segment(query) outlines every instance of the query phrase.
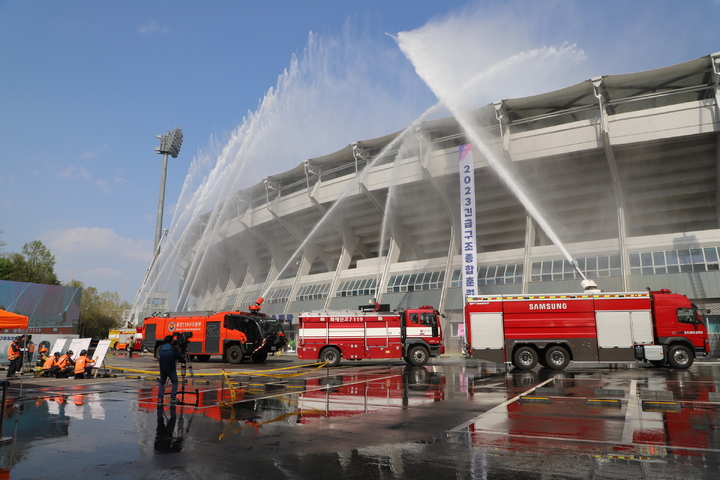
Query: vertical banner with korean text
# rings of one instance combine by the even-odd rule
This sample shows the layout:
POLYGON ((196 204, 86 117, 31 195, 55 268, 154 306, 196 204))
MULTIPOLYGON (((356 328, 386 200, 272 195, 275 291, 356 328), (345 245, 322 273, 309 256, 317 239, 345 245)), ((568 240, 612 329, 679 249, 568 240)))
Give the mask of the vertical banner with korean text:
POLYGON ((476 234, 475 190, 474 181, 474 161, 471 143, 459 147, 459 174, 460 180, 461 222, 462 290, 464 303, 467 296, 476 295, 480 293, 477 288, 476 234))

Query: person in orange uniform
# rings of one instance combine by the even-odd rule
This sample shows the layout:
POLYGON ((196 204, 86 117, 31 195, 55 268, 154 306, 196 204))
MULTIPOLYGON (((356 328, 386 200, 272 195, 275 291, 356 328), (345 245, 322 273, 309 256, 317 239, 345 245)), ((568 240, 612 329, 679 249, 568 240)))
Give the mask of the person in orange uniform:
POLYGON ((68 350, 66 354, 61 356, 58 360, 56 365, 57 369, 55 375, 57 377, 66 377, 73 372, 74 368, 74 361, 71 359, 74 353, 72 350, 68 350))
POLYGON ((40 344, 40 347, 38 351, 38 357, 37 361, 36 366, 41 367, 48 358, 49 354, 49 350, 44 342, 40 344))
POLYGON ((11 343, 8 348, 7 357, 10 363, 8 370, 7 377, 8 378, 16 377, 15 373, 19 370, 20 356, 20 350, 19 343, 20 337, 16 337, 11 343))
POLYGON ((55 352, 54 355, 47 357, 42 367, 42 374, 45 376, 50 376, 55 374, 55 370, 59 370, 55 367, 57 366, 57 362, 60 356, 60 352, 55 352))
POLYGON ((87 350, 82 350, 79 356, 76 360, 74 369, 75 379, 90 378, 91 374, 95 361, 87 358, 87 350))

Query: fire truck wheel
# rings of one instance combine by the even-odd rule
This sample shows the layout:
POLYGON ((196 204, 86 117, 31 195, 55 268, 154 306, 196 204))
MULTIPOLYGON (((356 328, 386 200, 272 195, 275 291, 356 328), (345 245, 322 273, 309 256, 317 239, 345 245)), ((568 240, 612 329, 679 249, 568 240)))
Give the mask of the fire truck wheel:
POLYGON ((561 370, 567 367, 568 363, 569 365, 570 357, 568 352, 563 346, 552 346, 546 350, 545 361, 548 367, 557 370, 561 370))
POLYGON ((268 353, 267 351, 259 351, 261 352, 254 353, 251 357, 252 361, 256 363, 262 363, 267 359, 268 353))
POLYGON ((341 355, 340 351, 334 347, 327 347, 321 351, 320 358, 319 358, 321 362, 327 362, 327 367, 335 367, 340 363, 341 355))
POLYGON ((429 354, 426 348, 419 345, 417 345, 410 348, 407 356, 410 364, 417 366, 421 366, 426 364, 429 358, 429 354))
POLYGON ((239 345, 235 344, 230 346, 227 350, 226 354, 228 362, 234 364, 238 364, 242 363, 244 358, 243 354, 242 349, 239 345))
POLYGON ((163 345, 159 345, 155 347, 154 358, 159 360, 160 354, 160 350, 162 346, 163 345))
POLYGON ((513 364, 517 367, 524 370, 529 370, 534 368, 537 364, 538 360, 538 356, 536 352, 532 347, 526 346, 520 346, 515 352, 513 356, 513 364))
POLYGON ((689 368, 694 363, 694 358, 693 354, 689 348, 683 345, 675 345, 668 350, 667 361, 672 368, 681 369, 689 368))

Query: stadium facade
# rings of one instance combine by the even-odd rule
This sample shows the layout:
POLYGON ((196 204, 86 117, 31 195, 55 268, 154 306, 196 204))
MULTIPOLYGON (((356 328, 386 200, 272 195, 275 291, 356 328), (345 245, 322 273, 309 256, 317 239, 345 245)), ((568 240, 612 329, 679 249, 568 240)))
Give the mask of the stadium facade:
MULTIPOLYGON (((720 206, 718 201, 720 158, 720 57, 719 53, 653 71, 598 77, 560 90, 525 98, 503 100, 479 109, 473 115, 491 149, 517 174, 584 273, 606 291, 640 291, 664 288, 689 296, 698 306, 712 310, 709 319, 714 340, 720 333, 720 206)), ((397 308, 432 304, 444 312, 448 351, 461 351, 462 296, 462 233, 458 149, 469 141, 453 117, 424 122, 399 133, 354 143, 334 153, 302 161, 294 169, 265 178, 263 183, 236 193, 237 215, 224 223, 212 240, 186 245, 178 269, 184 285, 191 285, 189 309, 219 311, 246 307, 264 294, 264 312, 291 320, 300 312, 322 308, 353 309, 374 299, 397 308), (206 260, 198 268, 192 259, 202 251, 206 260)), ((577 273, 478 151, 474 152, 477 284, 483 294, 578 292, 581 288, 577 273)), ((201 219, 193 227, 199 240, 207 219, 201 219)))

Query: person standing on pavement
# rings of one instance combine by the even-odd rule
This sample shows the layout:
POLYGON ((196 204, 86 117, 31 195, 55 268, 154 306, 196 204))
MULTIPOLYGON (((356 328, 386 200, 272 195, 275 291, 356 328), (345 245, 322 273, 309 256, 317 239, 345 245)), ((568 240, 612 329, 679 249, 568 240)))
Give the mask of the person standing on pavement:
POLYGON ((178 380, 176 368, 177 360, 185 364, 185 359, 177 347, 173 343, 173 337, 169 335, 164 338, 165 343, 161 346, 158 357, 159 359, 160 375, 159 384, 158 403, 162 404, 164 400, 165 386, 167 380, 170 379, 172 385, 170 397, 170 404, 177 404, 177 398, 178 380))
POLYGON ((17 377, 15 374, 18 369, 18 365, 20 357, 20 348, 18 344, 20 337, 16 337, 11 343, 8 348, 7 357, 10 363, 7 374, 7 378, 17 377))

